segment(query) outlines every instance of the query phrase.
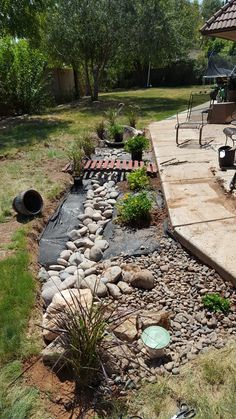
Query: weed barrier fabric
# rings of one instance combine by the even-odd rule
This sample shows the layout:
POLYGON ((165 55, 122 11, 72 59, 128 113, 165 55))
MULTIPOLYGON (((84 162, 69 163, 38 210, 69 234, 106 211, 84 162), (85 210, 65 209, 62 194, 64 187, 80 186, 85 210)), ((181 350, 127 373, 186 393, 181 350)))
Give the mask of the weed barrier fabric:
POLYGON ((109 248, 104 252, 103 259, 107 259, 118 256, 122 255, 127 256, 136 256, 147 255, 159 249, 157 226, 151 226, 146 228, 136 229, 132 229, 125 227, 116 224, 111 221, 107 225, 104 230, 103 238, 109 242, 109 248))
POLYGON ((79 228, 79 224, 78 215, 84 211, 83 203, 86 198, 86 190, 82 188, 75 190, 71 189, 54 214, 49 220, 39 240, 39 263, 43 266, 47 268, 52 264, 56 264, 61 252, 66 249, 66 243, 69 239, 68 234, 71 230, 79 228))

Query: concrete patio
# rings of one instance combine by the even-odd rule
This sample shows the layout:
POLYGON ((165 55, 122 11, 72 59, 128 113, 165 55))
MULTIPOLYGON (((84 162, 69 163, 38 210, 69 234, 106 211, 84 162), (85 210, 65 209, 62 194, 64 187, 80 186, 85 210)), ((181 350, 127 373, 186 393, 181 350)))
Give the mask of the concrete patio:
MULTIPOLYGON (((223 132, 225 125, 217 125, 209 124, 203 127, 203 143, 207 143, 201 149, 198 144, 198 131, 190 129, 180 131, 179 136, 180 142, 191 140, 177 148, 175 141, 175 132, 176 116, 159 122, 152 123, 149 127, 164 193, 171 223, 175 234, 180 242, 201 260, 216 269, 223 278, 232 281, 236 286, 236 257, 235 253, 236 243, 236 205, 235 194, 229 195, 227 192, 229 183, 233 176, 235 170, 220 171, 218 161, 218 148, 226 142, 223 132)), ((187 113, 181 113, 180 118, 184 121, 187 113)), ((199 109, 206 107, 202 105, 199 109)))

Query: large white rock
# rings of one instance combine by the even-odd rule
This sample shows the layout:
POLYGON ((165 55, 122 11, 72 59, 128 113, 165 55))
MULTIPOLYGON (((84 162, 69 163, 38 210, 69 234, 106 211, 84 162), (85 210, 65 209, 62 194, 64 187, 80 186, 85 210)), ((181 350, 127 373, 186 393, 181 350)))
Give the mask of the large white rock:
POLYGON ((121 268, 118 266, 112 266, 108 268, 102 273, 102 281, 105 283, 116 283, 120 277, 122 272, 121 268))
POLYGON ((61 334, 60 329, 63 325, 66 320, 67 312, 73 312, 80 311, 81 305, 84 309, 88 310, 91 308, 93 299, 91 290, 89 289, 77 290, 79 289, 72 288, 56 293, 53 298, 51 303, 48 307, 43 317, 42 328, 43 326, 43 335, 46 340, 51 341, 61 334))

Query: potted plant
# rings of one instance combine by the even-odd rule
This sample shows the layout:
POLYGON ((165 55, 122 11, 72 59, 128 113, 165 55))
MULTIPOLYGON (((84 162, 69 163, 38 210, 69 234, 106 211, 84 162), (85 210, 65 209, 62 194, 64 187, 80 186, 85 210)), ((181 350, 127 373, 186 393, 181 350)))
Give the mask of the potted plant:
POLYGON ((85 155, 84 151, 81 146, 81 144, 77 141, 75 141, 72 145, 68 152, 68 156, 71 162, 72 168, 72 174, 74 181, 74 186, 78 186, 82 185, 82 179, 84 164, 83 159, 85 155))
POLYGON ((123 133, 124 129, 123 126, 117 123, 113 123, 115 124, 111 124, 108 129, 109 135, 109 137, 115 141, 117 143, 121 143, 123 140, 123 133))
POLYGON ((146 137, 142 135, 138 135, 128 139, 125 145, 125 151, 127 151, 131 153, 131 157, 134 162, 134 160, 141 161, 142 159, 143 151, 148 149, 149 147, 149 141, 146 137))

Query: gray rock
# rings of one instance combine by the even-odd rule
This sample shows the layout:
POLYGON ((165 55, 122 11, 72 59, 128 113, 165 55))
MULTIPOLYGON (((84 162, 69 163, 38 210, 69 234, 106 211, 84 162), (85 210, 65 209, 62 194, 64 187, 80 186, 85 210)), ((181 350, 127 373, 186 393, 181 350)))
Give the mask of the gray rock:
POLYGON ((62 271, 59 273, 59 277, 61 281, 63 281, 67 279, 70 275, 68 272, 62 271))
POLYGON ((95 245, 96 246, 93 246, 90 250, 90 257, 89 255, 90 260, 97 262, 101 260, 103 256, 103 254, 100 248, 95 245))
POLYGON ((108 268, 102 273, 102 281, 105 283, 109 282, 110 283, 116 283, 121 276, 121 274, 122 272, 120 267, 118 266, 112 266, 108 268))
POLYGON ((119 281, 117 284, 117 285, 122 292, 122 293, 126 294, 130 294, 134 291, 133 290, 127 283, 123 281, 119 281))
POLYGON ((92 215, 92 219, 95 221, 98 221, 102 219, 102 215, 98 212, 94 212, 93 217, 92 215))
POLYGON ((53 341, 45 348, 41 351, 42 360, 46 363, 51 365, 55 365, 61 359, 63 363, 63 355, 65 352, 65 348, 63 342, 63 337, 59 336, 53 341))
POLYGON ((77 248, 75 244, 71 241, 68 241, 66 244, 68 250, 75 251, 77 248))
POLYGON ((72 274, 73 275, 77 269, 78 268, 74 265, 72 266, 68 266, 70 267, 65 268, 64 272, 69 273, 67 274, 72 274))
POLYGON ((85 259, 79 266, 79 268, 84 270, 85 272, 87 269, 94 268, 92 267, 96 266, 96 262, 88 260, 85 259))
POLYGON ((86 226, 91 223, 92 223, 92 218, 86 218, 83 222, 84 226, 88 227, 86 226))
POLYGON ((101 248, 99 249, 103 251, 105 250, 109 247, 109 243, 105 240, 104 240, 97 238, 95 240, 95 246, 99 248, 101 248))
POLYGON ((58 277, 58 281, 54 280, 49 284, 47 283, 44 285, 48 284, 47 285, 43 290, 42 293, 42 297, 46 306, 48 306, 51 302, 55 294, 58 293, 61 282, 59 278, 58 277))
POLYGON ((83 236, 87 233, 88 229, 85 225, 84 227, 83 227, 78 230, 81 236, 83 236))
POLYGON ((66 267, 59 265, 50 265, 49 268, 49 270, 60 271, 64 269, 66 267))
POLYGON ((86 259, 90 259, 90 250, 88 247, 84 252, 84 256, 86 259))
POLYGON ((91 220, 94 213, 94 209, 93 209, 89 207, 85 209, 85 214, 91 218, 91 220))
POLYGON ((91 234, 95 234, 98 228, 98 225, 95 223, 89 223, 87 226, 88 229, 91 234))
POLYGON ((48 280, 49 279, 49 275, 45 268, 43 267, 41 267, 38 274, 38 279, 42 282, 44 282, 48 280))
POLYGON ((89 275, 82 281, 81 286, 82 289, 86 289, 87 288, 91 290, 93 294, 97 295, 99 297, 103 297, 107 295, 107 289, 106 285, 102 283, 96 275, 89 275))
POLYGON ((109 196, 110 199, 116 199, 118 197, 119 193, 120 192, 114 191, 110 193, 109 196))
POLYGON ((52 270, 48 270, 48 273, 49 277, 56 276, 60 277, 59 276, 60 271, 52 270))
POLYGON ((67 279, 65 279, 63 283, 60 285, 59 290, 61 291, 67 289, 72 288, 76 285, 77 281, 77 275, 72 276, 71 274, 67 279))
POLYGON ((88 218, 90 217, 86 214, 80 214, 80 216, 79 214, 77 218, 81 221, 83 222, 86 218, 88 218))
POLYGON ((85 277, 93 274, 97 274, 97 270, 96 266, 92 268, 90 268, 84 271, 84 275, 85 277))
POLYGON ((84 239, 79 239, 75 241, 76 246, 79 248, 81 247, 90 248, 94 246, 94 242, 92 241, 88 238, 82 238, 84 239))
POLYGON ((74 265, 76 266, 81 263, 84 259, 80 252, 76 252, 72 254, 69 259, 69 263, 70 265, 74 265))
POLYGON ((120 289, 116 285, 111 283, 107 283, 106 285, 109 291, 109 292, 114 299, 119 299, 121 296, 122 295, 120 289))
POLYGON ((70 256, 71 256, 72 252, 69 250, 65 250, 61 252, 60 257, 61 258, 67 261, 68 261, 70 256))
POLYGON ((60 258, 58 258, 57 261, 58 264, 63 266, 66 267, 69 265, 67 260, 60 258))
POLYGON ((74 241, 75 240, 79 238, 80 237, 80 233, 79 235, 78 230, 74 230, 76 229, 72 230, 68 233, 68 237, 72 240, 74 241))
POLYGON ((110 219, 112 217, 113 211, 112 209, 108 209, 103 212, 103 216, 108 219, 110 219))

